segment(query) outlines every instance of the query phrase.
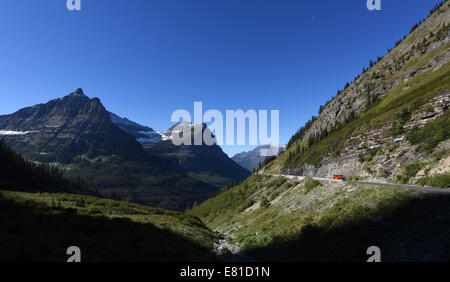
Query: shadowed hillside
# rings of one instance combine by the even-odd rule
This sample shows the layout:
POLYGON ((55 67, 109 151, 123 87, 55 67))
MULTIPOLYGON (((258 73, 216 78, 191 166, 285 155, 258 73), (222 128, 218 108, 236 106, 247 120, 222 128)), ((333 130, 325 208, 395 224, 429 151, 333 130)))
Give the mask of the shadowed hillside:
POLYGON ((216 234, 203 225, 201 221, 193 217, 186 216, 180 213, 145 207, 129 203, 70 194, 32 194, 20 192, 9 192, 1 191, 0 199, 0 261, 63 262, 67 260, 66 250, 70 246, 77 246, 81 249, 82 261, 118 261, 122 262, 131 261, 209 261, 216 260, 210 252, 211 245, 219 239, 216 234))
MULTIPOLYGON (((247 249, 246 254, 267 261, 308 261, 365 262, 368 258, 366 251, 369 246, 376 246, 380 248, 382 253, 382 262, 450 262, 450 197, 431 196, 406 201, 395 208, 388 214, 381 216, 381 208, 378 212, 379 216, 367 217, 363 216, 358 218, 363 209, 353 211, 354 215, 341 225, 332 224, 328 225, 311 223, 313 224, 300 225, 300 232, 283 238, 277 238, 268 245, 260 248, 256 247, 247 249)), ((322 221, 329 219, 326 212, 322 221)))
POLYGON ((367 260, 366 249, 371 246, 379 246, 383 252, 383 261, 448 261, 450 246, 450 197, 446 195, 431 195, 421 192, 394 188, 368 187, 346 182, 320 181, 309 178, 300 181, 281 177, 254 175, 242 183, 223 192, 217 196, 192 209, 189 213, 199 217, 211 228, 222 233, 233 243, 239 245, 244 255, 266 261, 363 261, 367 260))
POLYGON ((210 249, 219 236, 208 228, 197 218, 177 212, 143 206, 131 203, 93 197, 100 195, 80 179, 73 181, 65 178, 57 168, 32 162, 15 153, 4 141, 0 142, 0 261, 46 261, 63 262, 67 259, 66 248, 74 245, 82 248, 82 261, 173 261, 214 260, 214 256, 210 254, 210 249), (31 192, 35 193, 13 192, 10 190, 31 192))

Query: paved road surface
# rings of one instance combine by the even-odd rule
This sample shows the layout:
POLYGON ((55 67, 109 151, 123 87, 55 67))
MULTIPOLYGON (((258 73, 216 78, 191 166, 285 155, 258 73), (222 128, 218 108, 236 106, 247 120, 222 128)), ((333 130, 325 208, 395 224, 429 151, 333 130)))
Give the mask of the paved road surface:
MULTIPOLYGON (((386 183, 367 182, 355 181, 349 181, 351 182, 363 185, 390 187, 395 188, 414 190, 430 193, 439 194, 446 194, 450 195, 450 189, 439 188, 435 188, 413 185, 396 184, 386 183)), ((306 177, 302 176, 286 175, 277 174, 273 174, 273 176, 282 176, 291 179, 302 180, 306 177)), ((330 179, 326 178, 321 178, 311 177, 314 179, 322 181, 331 181, 340 182, 341 180, 330 179)))

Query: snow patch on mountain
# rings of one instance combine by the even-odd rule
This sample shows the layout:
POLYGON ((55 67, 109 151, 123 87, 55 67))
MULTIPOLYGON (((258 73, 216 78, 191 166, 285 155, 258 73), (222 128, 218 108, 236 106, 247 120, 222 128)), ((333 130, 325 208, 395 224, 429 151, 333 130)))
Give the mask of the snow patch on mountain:
POLYGON ((0 130, 0 135, 9 136, 25 135, 31 133, 31 131, 21 131, 5 130, 0 130))
POLYGON ((143 137, 137 138, 137 141, 141 143, 142 144, 153 143, 157 143, 163 141, 163 135, 158 132, 154 131, 139 131, 140 134, 147 136, 148 137, 143 137))
POLYGON ((131 135, 141 144, 156 143, 160 142, 164 140, 162 135, 151 128, 146 126, 141 125, 126 118, 122 118, 112 113, 109 113, 112 122, 117 126, 126 132, 131 135))

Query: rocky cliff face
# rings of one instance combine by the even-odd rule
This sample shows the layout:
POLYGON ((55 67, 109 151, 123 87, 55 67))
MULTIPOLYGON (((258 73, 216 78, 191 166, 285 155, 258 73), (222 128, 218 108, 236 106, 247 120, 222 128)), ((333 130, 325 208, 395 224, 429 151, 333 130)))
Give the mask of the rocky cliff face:
POLYGON ((45 162, 71 163, 76 157, 96 158, 94 157, 116 155, 137 160, 142 157, 143 151, 139 143, 131 136, 112 123, 108 113, 98 98, 89 99, 80 88, 78 90, 62 98, 53 100, 45 104, 41 104, 22 109, 12 114, 0 116, 0 135, 17 151, 34 160, 45 162))
POLYGON ((356 133, 346 138, 340 157, 330 155, 324 156, 323 160, 317 165, 305 164, 298 167, 285 168, 280 171, 284 174, 289 174, 332 178, 335 173, 383 182, 387 179, 395 180, 396 176, 402 174, 405 165, 417 162, 422 163, 416 178, 425 177, 425 171, 431 172, 430 174, 440 174, 450 172, 448 152, 450 148, 450 140, 444 140, 429 151, 420 150, 420 145, 411 144, 407 138, 415 128, 425 128, 426 125, 442 119, 448 120, 449 113, 445 110, 450 106, 450 91, 439 95, 416 111, 404 126, 403 131, 398 135, 392 134, 392 125, 385 125, 373 131, 356 133))
POLYGON ((450 105, 450 40, 449 31, 450 10, 448 1, 422 24, 418 26, 384 58, 380 59, 368 70, 323 107, 319 116, 315 118, 303 129, 293 137, 289 145, 289 150, 264 169, 290 174, 324 177, 331 177, 335 174, 343 174, 350 177, 393 181, 414 182, 417 178, 449 173, 449 146, 448 109, 450 105))
POLYGON ((321 113, 313 123, 310 129, 306 131, 303 140, 306 140, 312 136, 319 135, 325 130, 329 130, 334 126, 345 121, 353 113, 361 113, 366 111, 372 101, 382 100, 386 95, 401 85, 409 81, 420 74, 429 71, 435 71, 448 63, 450 59, 450 50, 447 45, 450 41, 449 32, 450 8, 445 4, 441 11, 433 15, 414 31, 401 43, 383 59, 377 63, 345 89, 341 92, 326 105, 321 113), (417 64, 417 60, 420 60, 420 64, 417 64))

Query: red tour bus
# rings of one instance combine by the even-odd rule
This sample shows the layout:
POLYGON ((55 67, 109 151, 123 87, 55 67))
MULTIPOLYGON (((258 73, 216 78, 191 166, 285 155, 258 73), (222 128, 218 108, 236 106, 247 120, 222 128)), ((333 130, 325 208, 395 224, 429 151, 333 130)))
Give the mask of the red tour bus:
POLYGON ((333 179, 338 180, 345 180, 345 177, 342 175, 335 175, 334 174, 333 179))

